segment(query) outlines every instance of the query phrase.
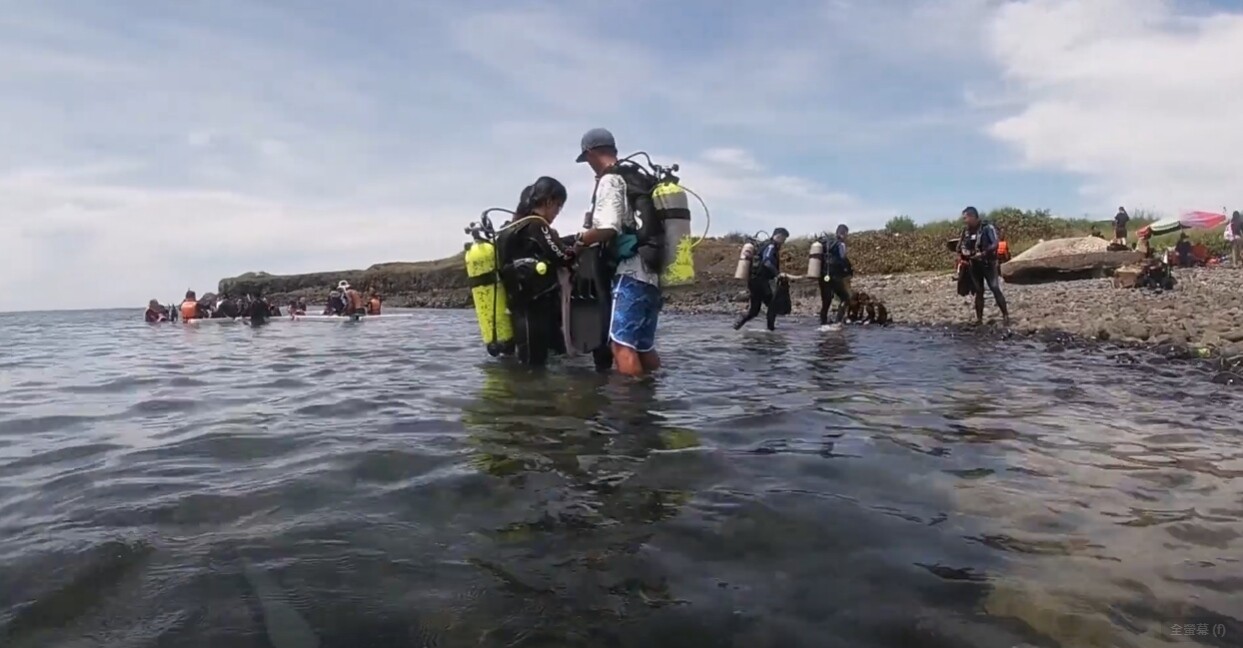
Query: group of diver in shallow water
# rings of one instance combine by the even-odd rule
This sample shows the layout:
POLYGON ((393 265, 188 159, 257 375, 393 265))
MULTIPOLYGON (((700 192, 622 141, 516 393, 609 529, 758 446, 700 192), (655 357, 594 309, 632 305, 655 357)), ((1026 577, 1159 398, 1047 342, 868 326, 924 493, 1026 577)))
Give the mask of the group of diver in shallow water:
MULTIPOLYGON (((543 365, 550 354, 591 353, 598 369, 615 365, 622 374, 638 376, 660 367, 655 341, 663 302, 662 287, 693 280, 688 189, 680 185, 676 165, 669 168, 633 161, 644 152, 620 159, 614 135, 599 127, 582 135, 577 162, 589 165, 596 179, 591 204, 579 233, 561 237, 553 226, 568 198, 565 185, 546 175, 522 191, 515 210, 489 209, 465 230, 474 240, 466 246, 466 266, 481 334, 490 355, 516 355, 524 364, 543 365), (487 214, 499 210, 513 216, 498 228, 493 227, 487 214)), ((846 250, 848 227, 843 225, 812 242, 806 277, 817 281, 821 298, 820 325, 857 321, 886 324, 891 320, 884 304, 850 288, 853 268, 846 250), (831 321, 829 316, 834 298, 839 302, 831 321)), ((748 240, 743 248, 735 278, 746 280, 750 298, 747 312, 733 324, 738 330, 766 308, 768 330, 775 329, 776 318, 791 311, 789 283, 797 277, 781 271, 780 251, 790 232, 778 227, 764 240, 748 240)), ((958 244, 960 288, 975 293, 977 321, 983 320, 984 289, 991 290, 1008 325, 1008 310, 999 285, 998 234, 971 206, 963 211, 965 228, 958 244)))
MULTIPOLYGON (((187 321, 206 319, 243 319, 256 326, 267 323, 272 317, 282 317, 281 307, 270 303, 260 294, 248 294, 242 297, 208 294, 199 297, 190 289, 177 307, 163 305, 156 299, 150 300, 143 319, 148 323, 187 321)), ((383 299, 374 289, 366 299, 360 291, 351 287, 347 281, 342 280, 329 293, 323 314, 347 317, 356 317, 380 315, 383 299)), ((294 317, 306 315, 307 307, 304 299, 298 298, 291 301, 288 307, 288 315, 294 317)))
MULTIPOLYGON (((522 190, 515 210, 489 209, 467 227, 466 270, 482 338, 490 355, 515 355, 523 364, 544 365, 550 354, 590 354, 599 370, 615 366, 623 374, 639 377, 661 367, 655 339, 663 303, 662 287, 694 281, 688 195, 699 196, 679 183, 677 164, 663 168, 641 152, 621 159, 613 133, 597 127, 582 135, 577 163, 587 163, 596 178, 591 204, 578 234, 561 237, 553 227, 567 200, 566 186, 546 175, 522 190), (499 227, 492 226, 490 212, 508 212, 512 217, 499 227)), ((806 278, 817 281, 821 300, 820 325, 854 322, 886 324, 891 320, 884 304, 850 287, 854 271, 846 250, 848 227, 843 225, 811 242, 806 278), (829 316, 834 298, 839 303, 831 321, 829 316)), ((767 329, 774 330, 777 317, 791 312, 789 284, 800 277, 781 272, 780 248, 790 236, 786 228, 776 228, 769 237, 746 240, 734 278, 745 280, 750 297, 748 309, 733 325, 738 330, 767 308, 767 329)), ((957 244, 960 294, 974 293, 977 322, 982 320, 985 288, 991 291, 1008 325, 1008 309, 1000 289, 998 251, 1003 243, 993 226, 981 220, 974 206, 963 210, 965 228, 957 244)), ((259 325, 282 312, 260 296, 197 299, 191 290, 178 308, 165 307, 152 299, 145 318, 151 322, 242 316, 259 325)), ((343 280, 330 294, 324 314, 358 317, 379 314, 381 298, 373 292, 367 299, 343 280)), ((290 316, 305 315, 305 302, 291 303, 290 316)))

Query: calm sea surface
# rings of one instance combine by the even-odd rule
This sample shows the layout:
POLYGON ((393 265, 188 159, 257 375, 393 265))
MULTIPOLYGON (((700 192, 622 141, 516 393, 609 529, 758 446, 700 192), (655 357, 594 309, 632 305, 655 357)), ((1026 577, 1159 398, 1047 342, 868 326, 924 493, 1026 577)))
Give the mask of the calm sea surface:
POLYGON ((360 323, 279 321, 259 330, 240 324, 144 326, 137 311, 0 315, 0 647, 347 647, 931 647, 1243 645, 1243 391, 1214 384, 1196 369, 1135 354, 1051 353, 1037 343, 984 341, 896 328, 817 333, 808 321, 782 320, 778 333, 730 331, 728 318, 664 318, 661 342, 667 370, 647 383, 594 373, 581 357, 536 373, 488 358, 480 347, 472 312, 426 312, 360 323))

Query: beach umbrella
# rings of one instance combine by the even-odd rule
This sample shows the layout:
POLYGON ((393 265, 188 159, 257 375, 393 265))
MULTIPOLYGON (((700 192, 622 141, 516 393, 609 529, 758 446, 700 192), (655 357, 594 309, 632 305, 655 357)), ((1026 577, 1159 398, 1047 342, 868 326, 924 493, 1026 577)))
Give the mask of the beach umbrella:
POLYGON ((1191 211, 1177 217, 1171 217, 1160 220, 1139 230, 1140 236, 1150 233, 1154 235, 1161 235, 1185 229, 1211 229, 1222 225, 1228 220, 1224 214, 1200 211, 1191 211))
POLYGON ((1183 228, 1190 229, 1212 229, 1225 224, 1228 219, 1224 213, 1219 213, 1199 211, 1193 211, 1185 214, 1180 218, 1183 228))

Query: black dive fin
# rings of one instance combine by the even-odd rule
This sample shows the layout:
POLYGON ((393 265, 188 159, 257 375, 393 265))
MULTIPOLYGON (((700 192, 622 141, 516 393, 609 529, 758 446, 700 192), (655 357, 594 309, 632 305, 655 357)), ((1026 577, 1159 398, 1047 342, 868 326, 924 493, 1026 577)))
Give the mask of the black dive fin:
POLYGON ((611 314, 611 297, 608 279, 604 273, 603 260, 600 255, 600 248, 594 247, 581 250, 571 283, 570 317, 568 324, 571 340, 577 352, 585 354, 606 345, 611 314))

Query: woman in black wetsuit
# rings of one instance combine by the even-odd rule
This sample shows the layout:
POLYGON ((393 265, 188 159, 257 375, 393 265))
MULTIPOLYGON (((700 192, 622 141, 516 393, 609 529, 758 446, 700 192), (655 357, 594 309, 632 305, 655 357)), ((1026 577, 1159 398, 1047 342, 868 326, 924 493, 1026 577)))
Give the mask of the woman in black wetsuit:
POLYGON ((517 352, 520 362, 536 366, 545 364, 549 351, 564 353, 557 269, 569 266, 574 258, 573 249, 550 227, 567 200, 567 191, 563 184, 551 177, 541 177, 523 191, 513 220, 497 233, 497 244, 501 259, 501 276, 507 292, 509 307, 513 320, 517 352))

